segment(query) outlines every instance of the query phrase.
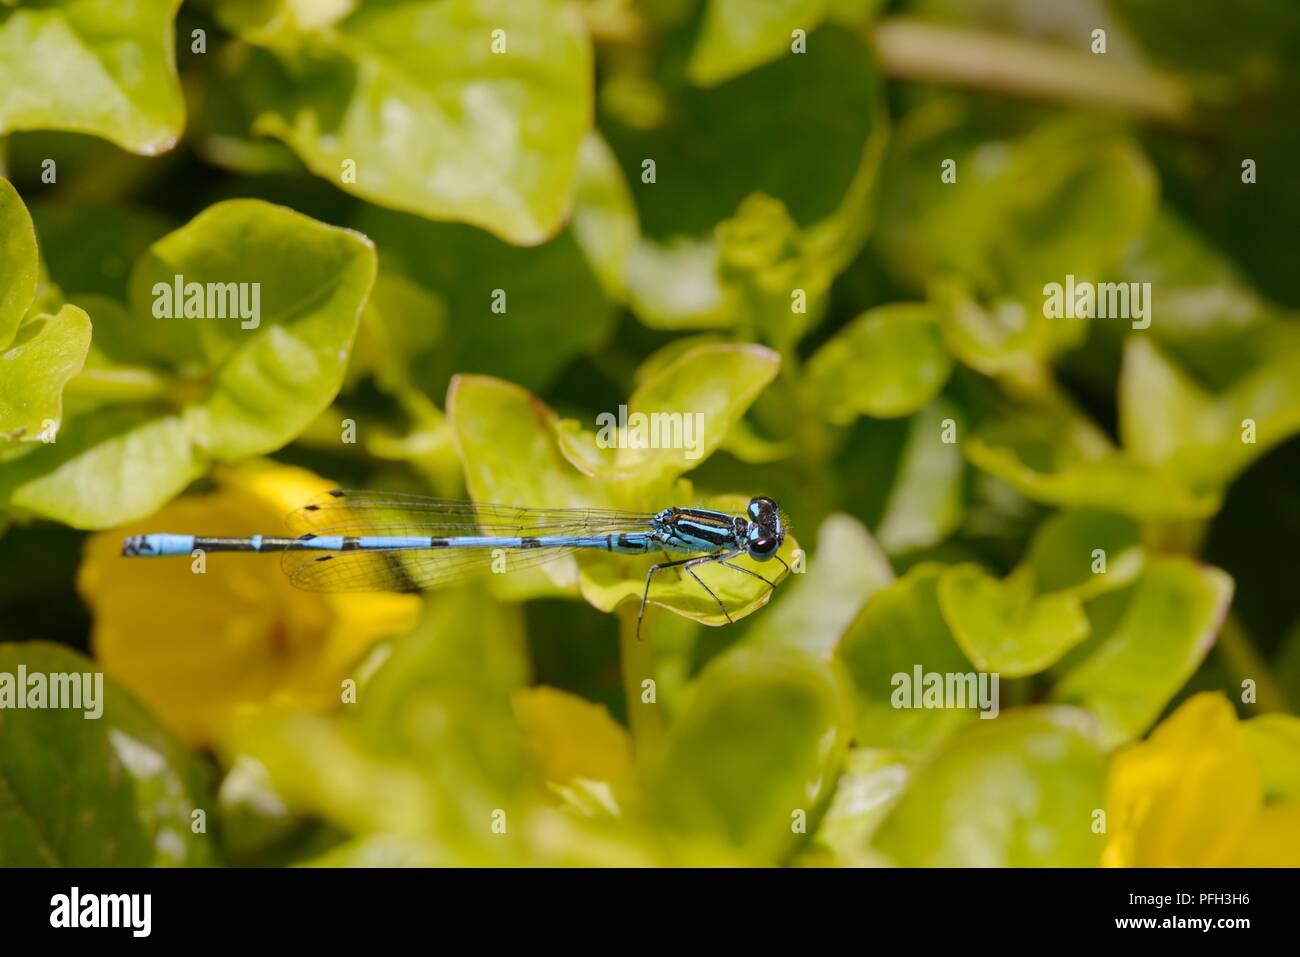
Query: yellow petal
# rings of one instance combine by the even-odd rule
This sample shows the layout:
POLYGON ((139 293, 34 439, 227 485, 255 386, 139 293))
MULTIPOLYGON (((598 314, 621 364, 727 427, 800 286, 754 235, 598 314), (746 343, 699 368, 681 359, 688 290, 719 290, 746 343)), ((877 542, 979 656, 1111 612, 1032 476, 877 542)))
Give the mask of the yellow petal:
POLYGON ((612 781, 629 777, 632 771, 631 748, 627 732, 612 719, 605 707, 553 687, 539 686, 518 691, 511 697, 515 714, 549 781, 562 784, 576 778, 600 781, 612 781))
POLYGON ((1131 745, 1115 755, 1109 775, 1107 795, 1109 837, 1101 862, 1108 866, 1217 866, 1225 864, 1237 851, 1262 806, 1263 796, 1259 772, 1230 703, 1221 694, 1203 693, 1190 698, 1152 732, 1147 741, 1131 745))
POLYGON ((143 532, 171 532, 226 536, 286 533, 282 518, 290 510, 331 484, 301 469, 259 463, 218 473, 218 491, 177 500, 147 520, 89 537, 77 586, 93 612, 92 647, 108 672, 132 690, 153 712, 191 743, 208 744, 233 717, 271 705, 319 708, 341 701, 341 682, 362 652, 377 640, 412 628, 419 611, 419 598, 409 595, 322 595, 298 591, 282 576, 275 556, 209 553, 199 574, 194 559, 124 559, 120 554, 122 537, 143 532))
POLYGON ((1300 802, 1284 802, 1267 806, 1260 811, 1243 837, 1240 848, 1229 862, 1229 866, 1254 867, 1300 867, 1300 802))

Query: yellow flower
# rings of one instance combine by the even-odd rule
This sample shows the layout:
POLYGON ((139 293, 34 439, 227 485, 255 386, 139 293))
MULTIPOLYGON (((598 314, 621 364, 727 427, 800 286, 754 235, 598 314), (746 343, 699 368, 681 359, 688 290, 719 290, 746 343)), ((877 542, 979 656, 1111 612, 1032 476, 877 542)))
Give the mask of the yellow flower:
POLYGON ((1261 769, 1230 703, 1221 693, 1201 693, 1190 698, 1152 732, 1148 738, 1117 753, 1110 769, 1107 798, 1109 839, 1102 855, 1102 865, 1147 867, 1286 866, 1300 865, 1300 802, 1286 801, 1266 805, 1261 769))
POLYGON ((268 707, 320 709, 340 702, 342 683, 360 656, 376 641, 411 629, 419 613, 420 598, 401 594, 324 595, 299 591, 281 574, 276 556, 208 554, 203 574, 196 573, 194 559, 124 559, 120 554, 123 537, 143 532, 195 533, 216 536, 285 534, 284 515, 332 486, 309 471, 259 462, 218 472, 216 491, 176 500, 147 520, 92 536, 87 543, 77 585, 93 614, 92 647, 107 672, 121 682, 185 739, 198 745, 213 742, 232 719, 268 707))

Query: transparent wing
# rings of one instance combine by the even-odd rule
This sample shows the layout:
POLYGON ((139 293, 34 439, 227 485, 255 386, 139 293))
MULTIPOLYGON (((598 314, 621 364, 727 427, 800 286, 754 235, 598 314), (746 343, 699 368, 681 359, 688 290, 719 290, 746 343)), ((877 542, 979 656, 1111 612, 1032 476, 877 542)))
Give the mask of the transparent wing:
MULTIPOLYGON (((648 529, 651 514, 597 509, 534 509, 375 492, 335 490, 317 498, 288 518, 290 528, 302 534, 358 536, 377 535, 448 537, 460 535, 596 535, 648 529)), ((327 551, 290 549, 282 554, 282 568, 296 588, 324 592, 373 591, 417 591, 503 567, 508 572, 541 565, 577 551, 573 546, 528 549, 452 548, 327 551)))
POLYGON ((508 506, 372 491, 334 490, 317 497, 287 517, 288 526, 294 533, 367 534, 401 534, 400 528, 410 529, 412 534, 438 535, 440 529, 452 534, 496 534, 505 535, 541 532, 547 534, 597 534, 602 531, 635 530, 648 526, 653 513, 590 508, 560 509, 508 506))

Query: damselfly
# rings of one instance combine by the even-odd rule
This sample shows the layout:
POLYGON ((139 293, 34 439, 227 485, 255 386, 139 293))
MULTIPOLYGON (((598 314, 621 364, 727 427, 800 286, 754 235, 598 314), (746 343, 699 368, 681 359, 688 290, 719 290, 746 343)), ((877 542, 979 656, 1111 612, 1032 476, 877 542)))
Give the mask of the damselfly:
POLYGON ((290 515, 289 525, 298 537, 255 536, 231 538, 165 533, 135 535, 124 540, 122 554, 131 557, 189 556, 195 551, 280 552, 283 570, 298 589, 323 592, 376 591, 416 591, 457 580, 491 568, 498 553, 514 554, 505 566, 510 570, 534 567, 581 550, 633 555, 662 552, 669 560, 652 565, 647 571, 637 624, 638 635, 655 573, 680 566, 713 598, 729 623, 730 611, 694 570, 702 564, 716 564, 756 578, 774 590, 775 582, 732 561, 743 554, 761 563, 774 558, 789 570, 777 553, 785 538, 785 522, 776 504, 769 497, 752 498, 743 516, 702 508, 671 507, 652 513, 599 509, 538 509, 436 499, 415 495, 333 490, 290 515))

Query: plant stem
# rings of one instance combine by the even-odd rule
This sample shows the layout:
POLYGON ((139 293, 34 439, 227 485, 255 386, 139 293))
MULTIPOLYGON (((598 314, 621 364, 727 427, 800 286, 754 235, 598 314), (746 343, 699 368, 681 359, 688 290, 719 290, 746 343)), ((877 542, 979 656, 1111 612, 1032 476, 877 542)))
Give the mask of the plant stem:
POLYGON ((111 401, 134 402, 150 401, 168 398, 175 384, 159 372, 141 367, 87 368, 69 380, 65 388, 66 395, 111 401))
POLYGON ((887 75, 905 80, 960 86, 991 93, 1048 102, 1100 108, 1177 127, 1194 126, 1194 98, 1191 88, 1179 77, 1154 70, 1111 66, 1102 55, 1086 54, 1052 45, 988 32, 941 25, 904 17, 893 17, 880 22, 868 31, 887 75))
POLYGON ((655 680, 654 644, 651 637, 644 634, 640 641, 637 636, 637 603, 625 602, 617 611, 620 625, 620 663, 628 717, 638 766, 644 767, 650 756, 657 752, 663 733, 663 718, 658 702, 643 702, 642 683, 647 679, 655 680))
POLYGON ((1239 690, 1242 680, 1249 679, 1255 681, 1256 705, 1261 713, 1276 712, 1288 713, 1291 709, 1286 694, 1272 676, 1268 666, 1257 651, 1237 616, 1229 612, 1216 643, 1216 652, 1234 684, 1239 690))

